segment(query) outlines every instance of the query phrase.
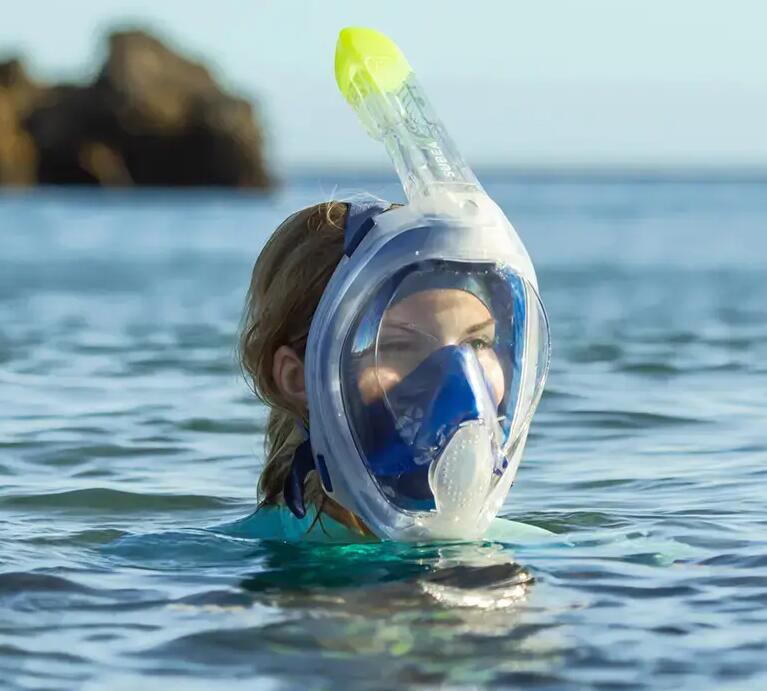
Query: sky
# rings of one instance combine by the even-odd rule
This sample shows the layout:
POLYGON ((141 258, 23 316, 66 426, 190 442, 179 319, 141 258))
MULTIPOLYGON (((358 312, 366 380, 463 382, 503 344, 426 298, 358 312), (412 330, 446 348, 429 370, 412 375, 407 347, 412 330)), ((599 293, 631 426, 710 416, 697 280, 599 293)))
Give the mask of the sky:
POLYGON ((470 2, 423 0, 219 0, 215 3, 190 0, 11 0, 0 21, 0 57, 21 53, 35 76, 46 79, 84 79, 97 69, 108 28, 127 25, 148 27, 188 54, 204 60, 227 87, 257 101, 268 133, 269 157, 280 170, 325 166, 373 168, 388 165, 381 145, 369 139, 338 92, 333 77, 333 54, 338 31, 345 26, 369 26, 389 34, 403 50, 456 143, 472 166, 527 168, 578 167, 706 168, 727 166, 767 168, 767 3, 762 0, 524 0, 474 0, 470 2))

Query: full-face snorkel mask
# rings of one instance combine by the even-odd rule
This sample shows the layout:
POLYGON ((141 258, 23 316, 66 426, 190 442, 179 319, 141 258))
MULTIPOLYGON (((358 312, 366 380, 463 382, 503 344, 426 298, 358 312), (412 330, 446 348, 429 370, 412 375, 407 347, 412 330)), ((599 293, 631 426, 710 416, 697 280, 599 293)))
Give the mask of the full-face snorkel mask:
POLYGON ((532 263, 519 237, 500 208, 489 198, 457 152, 416 81, 411 68, 393 41, 370 29, 342 30, 336 51, 336 78, 340 89, 371 134, 387 146, 409 202, 393 209, 387 203, 351 204, 346 223, 345 252, 322 297, 311 324, 306 351, 306 369, 310 438, 298 451, 283 494, 294 513, 303 514, 302 486, 306 471, 316 467, 327 495, 355 514, 380 538, 398 540, 479 538, 500 509, 516 474, 532 417, 541 396, 549 364, 549 331, 532 263))

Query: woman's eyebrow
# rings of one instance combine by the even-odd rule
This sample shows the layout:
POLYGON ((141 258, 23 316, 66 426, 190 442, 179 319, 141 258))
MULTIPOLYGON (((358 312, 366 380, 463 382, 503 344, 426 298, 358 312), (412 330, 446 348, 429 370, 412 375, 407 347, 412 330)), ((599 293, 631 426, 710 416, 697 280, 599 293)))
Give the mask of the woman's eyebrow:
POLYGON ((384 328, 388 329, 392 328, 397 329, 404 331, 422 334, 426 333, 416 325, 412 323, 408 322, 386 322, 384 328))
POLYGON ((434 341, 438 340, 437 337, 415 324, 408 322, 388 322, 382 330, 379 341, 386 342, 389 338, 396 339, 404 334, 421 339, 425 338, 434 341), (390 332, 392 330, 400 332, 399 334, 390 332))
POLYGON ((465 331, 466 334, 472 334, 482 330, 490 326, 495 327, 496 323, 495 319, 491 317, 487 320, 476 324, 467 328, 465 331))

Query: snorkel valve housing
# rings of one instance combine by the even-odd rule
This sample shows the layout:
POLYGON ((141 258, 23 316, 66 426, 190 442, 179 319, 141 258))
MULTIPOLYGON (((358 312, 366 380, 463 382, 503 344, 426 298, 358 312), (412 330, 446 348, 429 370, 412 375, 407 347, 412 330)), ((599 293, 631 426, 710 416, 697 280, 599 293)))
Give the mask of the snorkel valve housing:
MULTIPOLYGON (((312 320, 306 351, 306 375, 312 451, 326 494, 357 515, 381 539, 412 540, 479 538, 499 511, 511 485, 520 460, 530 421, 540 398, 549 363, 548 325, 538 294, 535 272, 527 251, 506 216, 486 193, 459 153, 427 99, 406 59, 391 40, 372 29, 350 28, 340 32, 335 65, 337 85, 372 137, 386 145, 409 203, 374 216, 372 226, 355 248, 343 257, 326 288, 312 320), (435 453, 428 470, 435 502, 419 505, 414 499, 400 496, 370 456, 372 427, 359 424, 365 417, 352 369, 366 363, 380 367, 379 336, 382 322, 369 321, 391 305, 402 277, 431 276, 444 272, 482 282, 495 296, 487 301, 487 309, 495 309, 497 355, 504 363, 505 392, 502 400, 480 405, 485 414, 464 423, 435 453), (377 324, 379 337, 365 341, 366 325, 377 324), (496 419, 495 406, 503 408, 503 423, 496 419)), ((389 405, 388 410, 405 446, 409 443, 401 422, 413 411, 400 415, 389 405)), ((469 365, 466 372, 482 370, 469 365)))

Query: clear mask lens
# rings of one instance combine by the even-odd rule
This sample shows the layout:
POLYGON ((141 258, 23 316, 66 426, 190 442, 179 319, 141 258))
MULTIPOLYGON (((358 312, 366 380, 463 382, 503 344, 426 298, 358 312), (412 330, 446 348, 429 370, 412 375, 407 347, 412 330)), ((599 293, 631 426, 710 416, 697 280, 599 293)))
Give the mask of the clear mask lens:
POLYGON ((548 328, 541 304, 531 286, 511 272, 494 266, 432 261, 409 267, 379 288, 356 325, 344 354, 342 387, 355 439, 366 465, 386 496, 400 509, 429 512, 438 508, 434 494, 436 477, 442 487, 466 484, 471 477, 473 486, 490 488, 505 472, 507 452, 522 433, 539 398, 548 365, 548 328), (454 439, 458 441, 449 448, 450 464, 435 465, 454 439))

